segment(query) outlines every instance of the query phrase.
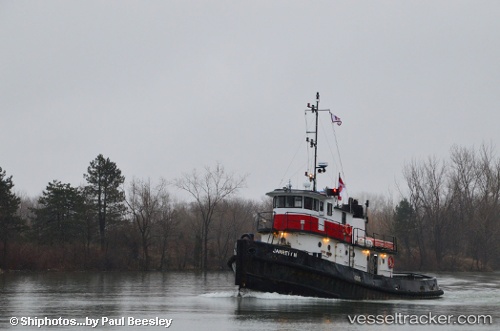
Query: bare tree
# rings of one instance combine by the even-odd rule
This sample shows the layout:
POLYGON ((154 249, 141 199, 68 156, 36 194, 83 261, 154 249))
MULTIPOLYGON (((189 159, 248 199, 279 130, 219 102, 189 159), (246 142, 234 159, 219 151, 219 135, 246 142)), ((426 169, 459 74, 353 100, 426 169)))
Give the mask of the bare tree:
MULTIPOLYGON (((152 187, 150 180, 146 180, 133 179, 130 185, 128 197, 126 201, 128 205, 134 221, 141 236, 142 256, 142 266, 144 270, 148 270, 150 266, 150 248, 153 238, 152 231, 156 224, 161 231, 160 236, 168 236, 167 232, 171 229, 172 217, 172 212, 170 202, 166 188, 166 184, 163 179, 156 187, 152 187)), ((164 261, 166 249, 166 237, 161 243, 163 251, 162 262, 164 261)))
POLYGON ((409 202, 414 211, 413 224, 414 231, 412 237, 417 244, 420 260, 420 269, 423 265, 424 259, 426 255, 426 244, 424 241, 425 236, 424 229, 424 221, 422 209, 423 198, 422 197, 422 184, 424 175, 421 167, 414 160, 408 165, 406 165, 403 171, 403 174, 407 184, 409 192, 409 202))
POLYGON ((474 268, 478 270, 485 269, 492 258, 498 255, 500 247, 496 239, 500 234, 499 216, 500 208, 500 161, 494 157, 493 146, 482 144, 479 149, 453 147, 451 153, 452 166, 450 176, 450 186, 453 192, 453 215, 455 222, 455 226, 450 228, 450 234, 454 235, 455 243, 459 241, 460 245, 455 245, 455 250, 463 255, 471 256, 475 264, 474 268))
POLYGON ((454 252, 450 257, 452 265, 458 266, 461 259, 473 248, 468 246, 472 243, 469 239, 470 225, 471 220, 475 220, 477 211, 475 200, 478 194, 479 175, 478 166, 478 158, 474 149, 469 150, 463 147, 453 146, 451 149, 449 175, 449 185, 451 192, 451 216, 454 220, 454 226, 448 229, 448 235, 454 239, 447 242, 454 252))
POLYGON ((477 175, 478 187, 477 194, 474 205, 476 211, 474 219, 470 220, 469 237, 472 241, 469 246, 471 250, 472 255, 476 262, 476 269, 481 270, 485 269, 488 265, 491 259, 499 253, 499 248, 498 239, 500 232, 499 226, 500 198, 500 160, 495 160, 492 146, 488 146, 483 144, 480 149, 477 167, 477 175))
POLYGON ((394 233, 393 225, 394 211, 394 206, 393 199, 391 195, 387 196, 380 194, 373 194, 364 192, 366 193, 361 194, 359 201, 365 201, 369 200, 369 206, 366 210, 369 220, 366 225, 367 233, 387 234, 388 235, 394 233))
POLYGON ((154 235, 157 241, 160 255, 159 270, 165 270, 168 264, 167 257, 169 243, 173 236, 179 223, 179 221, 176 216, 176 211, 171 200, 169 194, 163 189, 161 193, 158 197, 159 199, 158 212, 157 217, 153 225, 154 235))
POLYGON ((404 176, 406 180, 410 194, 410 203, 415 212, 415 226, 421 261, 420 268, 425 264, 429 268, 429 262, 422 259, 426 256, 426 247, 429 246, 434 253, 436 263, 440 265, 445 252, 446 247, 444 244, 447 229, 451 220, 449 215, 450 207, 450 193, 446 173, 446 163, 435 158, 430 158, 425 162, 418 164, 414 162, 404 168, 404 176))
POLYGON ((182 202, 175 205, 175 216, 179 221, 176 225, 176 230, 175 245, 171 245, 172 256, 174 257, 177 268, 181 270, 191 267, 200 267, 201 263, 201 221, 198 215, 197 208, 195 203, 190 203, 182 202))
POLYGON ((422 193, 423 201, 422 207, 424 209, 427 227, 432 231, 428 236, 431 246, 433 249, 437 264, 441 266, 442 258, 445 252, 444 238, 450 221, 449 214, 449 205, 450 199, 446 179, 446 164, 437 160, 436 158, 429 158, 428 162, 424 164, 424 189, 422 193))
POLYGON ((202 224, 202 237, 203 247, 202 252, 203 254, 201 268, 206 271, 208 260, 208 235, 215 211, 222 201, 236 193, 238 189, 242 188, 245 184, 246 176, 236 178, 233 174, 229 174, 224 170, 223 166, 217 163, 215 168, 205 167, 205 172, 200 176, 195 168, 191 174, 185 174, 180 178, 174 181, 175 186, 189 193, 195 200, 196 206, 201 216, 202 224))
POLYGON ((500 165, 500 161, 495 157, 491 146, 483 144, 479 149, 470 149, 453 146, 449 164, 430 157, 427 162, 418 163, 414 162, 404 168, 404 174, 409 190, 409 202, 413 211, 412 217, 415 224, 414 231, 416 242, 420 251, 421 266, 434 267, 424 260, 428 249, 432 250, 437 265, 449 269, 463 269, 465 258, 472 257, 476 269, 483 270, 494 261, 500 252, 500 245, 496 239, 500 234, 500 165))

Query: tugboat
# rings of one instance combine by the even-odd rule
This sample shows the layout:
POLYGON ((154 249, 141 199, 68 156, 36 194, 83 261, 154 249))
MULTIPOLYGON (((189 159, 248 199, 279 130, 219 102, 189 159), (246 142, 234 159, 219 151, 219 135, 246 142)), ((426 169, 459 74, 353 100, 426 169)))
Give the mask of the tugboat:
POLYGON ((329 111, 333 122, 341 123, 339 118, 332 114, 329 109, 319 109, 319 93, 316 93, 316 105, 308 104, 306 111, 315 115, 315 130, 307 132, 315 137, 305 139, 314 151, 314 165, 311 172, 306 172, 309 186, 304 189, 292 189, 291 185, 266 193, 273 201, 273 211, 257 213, 257 231, 262 239, 257 241, 253 233, 243 234, 235 245, 235 253, 228 263, 235 273, 235 285, 239 285, 239 290, 248 289, 256 291, 293 295, 357 300, 368 299, 374 300, 385 299, 426 299, 440 297, 443 293, 434 277, 415 273, 398 273, 394 271, 397 242, 395 237, 373 233, 367 233, 366 229, 369 200, 363 205, 355 199, 349 198, 346 203, 342 203, 342 193, 344 185, 339 173, 339 182, 337 187, 317 191, 316 174, 326 172, 327 163, 317 163, 318 121, 318 112, 329 111))

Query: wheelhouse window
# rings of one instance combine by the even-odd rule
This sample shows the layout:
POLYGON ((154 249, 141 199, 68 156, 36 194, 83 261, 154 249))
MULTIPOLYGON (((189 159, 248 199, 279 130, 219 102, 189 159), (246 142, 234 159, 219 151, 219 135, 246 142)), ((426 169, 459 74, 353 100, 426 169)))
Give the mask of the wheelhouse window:
POLYGON ((327 214, 328 216, 332 216, 333 214, 333 205, 331 203, 327 203, 327 214))
POLYGON ((285 206, 285 196, 275 196, 273 200, 273 207, 276 208, 284 208, 285 206))
MULTIPOLYGON (((288 196, 275 196, 273 199, 273 208, 300 208, 322 212, 324 212, 325 206, 325 202, 309 197, 286 195, 288 196)), ((329 215, 331 216, 333 207, 329 202, 327 205, 329 215)))
POLYGON ((313 199, 309 197, 304 197, 304 208, 310 210, 314 209, 313 208, 313 199))
POLYGON ((275 196, 273 199, 273 208, 302 208, 302 197, 300 196, 275 196))
POLYGON ((302 208, 302 196, 295 196, 294 203, 294 207, 297 208, 302 208))
POLYGON ((323 208, 323 202, 321 202, 317 199, 314 199, 310 197, 304 197, 304 209, 319 211, 320 209, 322 212, 323 208))

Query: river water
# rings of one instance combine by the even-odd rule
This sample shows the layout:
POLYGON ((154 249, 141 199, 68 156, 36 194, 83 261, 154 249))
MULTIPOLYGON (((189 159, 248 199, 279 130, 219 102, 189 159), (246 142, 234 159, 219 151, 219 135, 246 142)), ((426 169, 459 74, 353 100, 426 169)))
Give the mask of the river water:
POLYGON ((21 330, 178 330, 186 331, 195 330, 385 330, 413 329, 418 330, 500 330, 500 273, 442 273, 436 275, 445 293, 443 298, 431 300, 352 301, 298 297, 267 293, 244 293, 239 297, 231 272, 210 272, 205 274, 175 272, 125 273, 10 273, 0 275, 0 329, 21 330))

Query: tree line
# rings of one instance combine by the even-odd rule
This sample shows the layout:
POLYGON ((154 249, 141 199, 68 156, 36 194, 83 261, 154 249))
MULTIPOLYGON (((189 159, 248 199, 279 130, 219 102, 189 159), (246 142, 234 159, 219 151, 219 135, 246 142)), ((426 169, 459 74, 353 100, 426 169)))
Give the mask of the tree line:
POLYGON ((463 271, 476 270, 480 271, 491 270, 498 270, 500 266, 500 159, 495 156, 493 145, 482 144, 479 148, 451 147, 449 159, 441 159, 434 157, 419 161, 414 160, 403 168, 404 186, 400 188, 402 198, 394 207, 390 200, 381 198, 376 210, 371 215, 377 220, 370 227, 376 231, 389 231, 397 236, 399 269, 414 270, 442 270, 463 271))
POLYGON ((229 173, 218 163, 214 169, 206 167, 200 176, 196 170, 174 181, 173 185, 191 194, 194 199, 191 203, 174 201, 167 189, 168 184, 164 179, 154 183, 150 180, 133 178, 125 188, 125 178, 116 164, 102 155, 98 155, 90 164, 84 176, 87 185, 77 187, 55 180, 49 183, 40 196, 35 199, 14 194, 12 176, 8 176, 5 170, 0 169, 0 270, 130 270, 213 269, 227 267, 226 262, 233 253, 234 243, 241 233, 253 231, 253 216, 260 204, 238 198, 235 194, 245 183, 245 177, 238 177, 229 173))
MULTIPOLYGON (((202 270, 227 268, 226 263, 233 253, 234 243, 244 232, 255 232, 254 214, 258 211, 270 210, 270 200, 258 202, 239 198, 237 192, 245 186, 246 177, 228 173, 221 164, 186 174, 170 182, 133 178, 125 186, 125 178, 115 163, 99 154, 89 165, 85 174, 86 185, 77 187, 55 180, 49 183, 40 196, 35 198, 15 195, 13 179, 0 167, 0 269, 27 270, 202 270), (170 185, 187 192, 192 202, 176 201, 167 189, 170 185)), ((412 161, 403 168, 404 187, 400 187, 400 198, 396 200, 389 196, 370 195, 368 232, 391 233, 397 237, 398 252, 396 270, 497 270, 500 265, 500 162, 491 147, 483 144, 479 149, 453 146, 448 160, 431 157, 423 161, 412 161)))

